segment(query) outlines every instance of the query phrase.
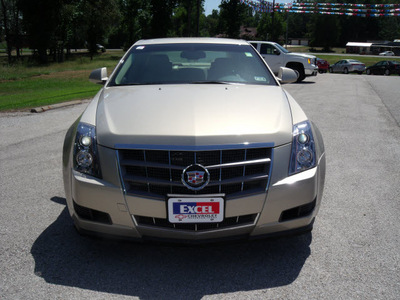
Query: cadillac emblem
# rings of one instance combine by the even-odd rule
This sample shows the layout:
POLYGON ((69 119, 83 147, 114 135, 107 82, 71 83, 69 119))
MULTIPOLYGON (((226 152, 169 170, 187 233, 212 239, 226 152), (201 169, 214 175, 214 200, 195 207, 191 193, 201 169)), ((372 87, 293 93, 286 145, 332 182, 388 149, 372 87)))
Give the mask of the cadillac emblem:
POLYGON ((202 189, 209 183, 210 179, 210 175, 207 169, 201 165, 197 164, 194 164, 189 166, 183 171, 181 179, 182 183, 189 189, 194 190, 200 190, 202 189))

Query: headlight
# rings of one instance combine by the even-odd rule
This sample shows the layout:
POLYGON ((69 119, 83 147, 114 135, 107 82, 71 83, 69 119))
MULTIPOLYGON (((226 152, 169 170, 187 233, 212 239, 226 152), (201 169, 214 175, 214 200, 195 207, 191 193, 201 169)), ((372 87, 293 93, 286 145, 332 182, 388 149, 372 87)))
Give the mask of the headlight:
POLYGON ((96 177, 101 178, 101 173, 97 148, 96 135, 96 127, 85 123, 79 123, 77 129, 74 147, 73 156, 73 162, 74 170, 96 177))
POLYGON ((289 171, 289 176, 299 172, 315 167, 316 163, 315 145, 310 122, 306 121, 301 123, 293 125, 293 130, 292 149, 291 153, 289 171))

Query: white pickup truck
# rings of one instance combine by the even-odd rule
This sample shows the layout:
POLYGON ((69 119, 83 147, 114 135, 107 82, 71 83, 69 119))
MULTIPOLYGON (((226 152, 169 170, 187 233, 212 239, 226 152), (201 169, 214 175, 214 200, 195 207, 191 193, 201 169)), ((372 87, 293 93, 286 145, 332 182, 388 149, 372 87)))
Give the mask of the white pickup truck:
POLYGON ((260 53, 269 66, 273 72, 277 75, 280 67, 286 67, 290 68, 294 70, 299 74, 297 82, 301 82, 303 80, 308 76, 316 76, 318 72, 318 68, 316 62, 316 56, 300 53, 294 53, 290 52, 278 44, 273 42, 259 41, 250 41, 249 43, 260 53))

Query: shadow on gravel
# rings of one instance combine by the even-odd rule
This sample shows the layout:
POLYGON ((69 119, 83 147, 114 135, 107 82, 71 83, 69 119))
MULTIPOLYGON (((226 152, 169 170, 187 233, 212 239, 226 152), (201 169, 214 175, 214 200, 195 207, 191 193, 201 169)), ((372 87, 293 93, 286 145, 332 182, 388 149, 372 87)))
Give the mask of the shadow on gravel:
POLYGON ((315 84, 315 81, 303 81, 299 82, 295 82, 290 84, 303 84, 307 85, 311 84, 315 84))
MULTIPOLYGON (((199 299, 206 295, 271 288, 290 284, 296 279, 310 253, 311 233, 299 236, 255 241, 247 241, 214 245, 188 246, 148 243, 122 242, 79 236, 73 226, 66 207, 56 221, 52 224, 37 238, 32 247, 31 252, 35 260, 35 274, 43 278, 48 283, 122 295, 136 296, 142 299, 180 299, 184 298, 199 299)), ((65 198, 53 197, 52 201, 65 205, 65 198)))

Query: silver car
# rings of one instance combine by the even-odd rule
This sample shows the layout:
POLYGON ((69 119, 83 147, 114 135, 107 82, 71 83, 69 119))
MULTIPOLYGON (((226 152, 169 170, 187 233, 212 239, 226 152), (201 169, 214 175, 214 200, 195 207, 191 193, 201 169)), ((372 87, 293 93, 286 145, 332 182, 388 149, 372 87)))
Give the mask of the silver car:
POLYGON ((378 54, 381 56, 395 56, 394 52, 392 51, 385 51, 381 53, 378 54))
POLYGON ((330 65, 329 70, 330 73, 342 73, 346 74, 355 72, 361 74, 365 71, 366 67, 365 64, 357 60, 351 59, 346 59, 338 61, 334 64, 330 65))
POLYGON ((260 55, 245 41, 204 38, 176 38, 138 41, 128 50, 108 79, 106 68, 93 71, 89 79, 104 85, 66 134, 63 151, 63 175, 68 209, 76 227, 81 233, 100 234, 137 240, 158 239, 182 242, 201 242, 235 238, 255 238, 273 235, 306 232, 311 230, 321 202, 325 175, 325 151, 320 131, 307 117, 295 100, 279 84, 298 80, 296 73, 283 67, 276 79, 260 55))

